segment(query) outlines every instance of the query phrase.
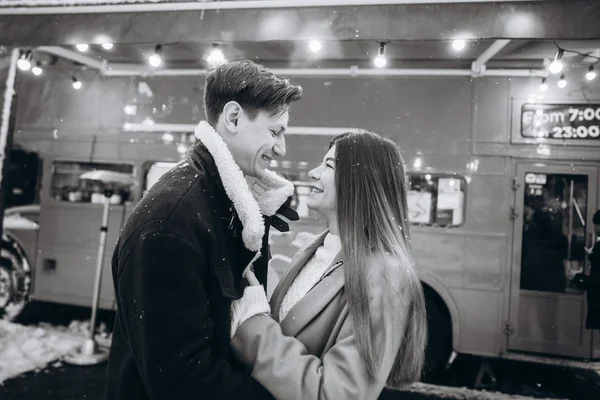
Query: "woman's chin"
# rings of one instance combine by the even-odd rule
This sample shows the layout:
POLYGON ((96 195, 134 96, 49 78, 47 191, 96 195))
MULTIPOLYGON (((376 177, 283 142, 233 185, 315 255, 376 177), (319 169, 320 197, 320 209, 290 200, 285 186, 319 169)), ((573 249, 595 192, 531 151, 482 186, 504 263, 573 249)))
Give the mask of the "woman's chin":
POLYGON ((319 212, 319 210, 318 205, 314 204, 311 204, 310 198, 309 201, 307 203, 307 208, 313 211, 319 212))

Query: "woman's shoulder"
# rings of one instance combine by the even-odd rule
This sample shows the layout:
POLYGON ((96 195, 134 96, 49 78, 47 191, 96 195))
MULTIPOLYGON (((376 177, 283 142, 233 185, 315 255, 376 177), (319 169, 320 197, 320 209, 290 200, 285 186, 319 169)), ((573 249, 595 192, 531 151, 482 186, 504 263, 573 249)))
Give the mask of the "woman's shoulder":
POLYGON ((407 271, 412 266, 403 264, 410 261, 404 261, 397 256, 386 252, 387 253, 374 253, 369 255, 366 267, 368 268, 367 279, 367 289, 371 297, 374 296, 380 298, 382 294, 386 293, 392 298, 401 299, 406 292, 407 285, 407 271))
POLYGON ((369 254, 367 258, 367 267, 370 271, 369 276, 372 279, 378 279, 377 276, 381 276, 384 271, 386 273, 382 275, 395 274, 400 274, 402 270, 402 262, 399 257, 388 252, 374 252, 369 254))

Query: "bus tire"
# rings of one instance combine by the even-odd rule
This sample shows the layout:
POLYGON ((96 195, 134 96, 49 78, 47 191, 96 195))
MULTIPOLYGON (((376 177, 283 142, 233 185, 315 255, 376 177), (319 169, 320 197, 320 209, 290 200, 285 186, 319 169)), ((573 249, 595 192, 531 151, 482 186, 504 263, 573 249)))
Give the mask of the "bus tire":
POLYGON ((18 243, 7 235, 3 235, 0 254, 0 318, 7 320, 13 320, 18 316, 30 298, 32 274, 29 263, 24 253, 18 243))
POLYGON ((449 360, 452 349, 452 333, 450 316, 448 311, 441 298, 430 288, 426 287, 425 294, 428 328, 428 334, 423 375, 423 380, 427 382, 434 379, 443 371, 449 360))

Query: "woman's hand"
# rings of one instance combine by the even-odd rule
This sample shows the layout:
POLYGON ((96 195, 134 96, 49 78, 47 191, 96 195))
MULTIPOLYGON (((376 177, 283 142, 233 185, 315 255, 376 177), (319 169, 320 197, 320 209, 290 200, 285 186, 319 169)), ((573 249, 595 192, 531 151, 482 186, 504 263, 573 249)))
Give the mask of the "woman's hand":
POLYGON ((270 308, 264 288, 260 284, 252 270, 249 269, 243 273, 243 277, 248 281, 249 285, 244 290, 242 298, 233 301, 231 305, 231 329, 230 334, 232 339, 240 325, 246 320, 256 315, 270 312, 270 308))
POLYGON ((260 283, 251 269, 248 269, 243 276, 247 281, 250 286, 260 286, 260 283))

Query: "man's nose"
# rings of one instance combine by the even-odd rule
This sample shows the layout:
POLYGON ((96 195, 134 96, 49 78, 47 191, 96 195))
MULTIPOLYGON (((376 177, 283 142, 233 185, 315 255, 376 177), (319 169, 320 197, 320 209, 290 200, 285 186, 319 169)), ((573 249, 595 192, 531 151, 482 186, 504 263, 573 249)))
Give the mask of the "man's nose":
POLYGON ((274 145, 273 149, 276 155, 280 157, 284 157, 286 153, 285 137, 281 136, 277 137, 274 145))

